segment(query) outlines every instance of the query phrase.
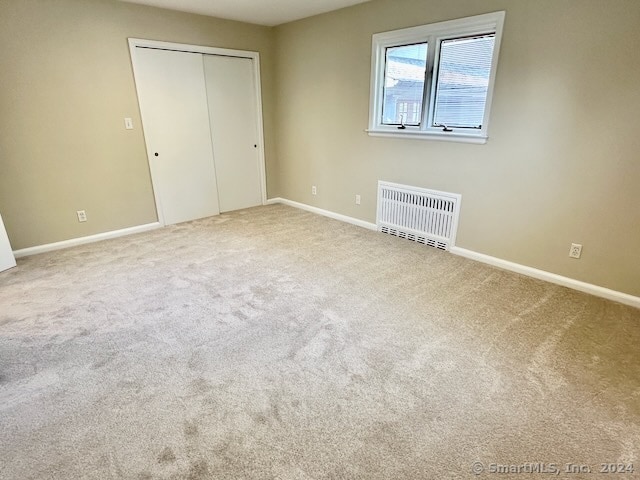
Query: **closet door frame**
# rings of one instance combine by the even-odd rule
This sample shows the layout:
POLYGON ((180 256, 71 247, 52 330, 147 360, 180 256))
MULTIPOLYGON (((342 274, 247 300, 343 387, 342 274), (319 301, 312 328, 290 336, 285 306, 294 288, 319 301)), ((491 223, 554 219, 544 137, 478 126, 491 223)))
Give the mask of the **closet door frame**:
MULTIPOLYGON (((267 203, 266 188, 266 173, 264 147, 264 140, 263 117, 260 72, 260 58, 258 52, 176 43, 135 38, 128 38, 130 54, 135 83, 136 59, 136 48, 150 48, 174 51, 244 58, 251 59, 253 69, 257 117, 258 153, 260 176, 261 197, 263 206, 267 203)), ((162 227, 166 225, 162 212, 158 189, 154 182, 153 174, 151 177, 158 220, 162 227)), ((138 102, 139 113, 142 120, 142 128, 147 154, 147 160, 150 162, 152 147, 144 133, 144 122, 143 113, 140 108, 140 87, 136 82, 136 91, 138 102)), ((151 174, 152 165, 148 163, 151 174)))

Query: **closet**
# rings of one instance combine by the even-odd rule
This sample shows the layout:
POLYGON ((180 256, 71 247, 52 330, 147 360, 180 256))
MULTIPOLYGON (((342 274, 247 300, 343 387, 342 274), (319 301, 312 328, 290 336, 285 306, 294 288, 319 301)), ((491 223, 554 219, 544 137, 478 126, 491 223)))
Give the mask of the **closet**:
POLYGON ((130 48, 157 210, 160 223, 167 225, 263 204, 265 200, 264 167, 259 80, 258 53, 244 52, 130 39, 130 48))

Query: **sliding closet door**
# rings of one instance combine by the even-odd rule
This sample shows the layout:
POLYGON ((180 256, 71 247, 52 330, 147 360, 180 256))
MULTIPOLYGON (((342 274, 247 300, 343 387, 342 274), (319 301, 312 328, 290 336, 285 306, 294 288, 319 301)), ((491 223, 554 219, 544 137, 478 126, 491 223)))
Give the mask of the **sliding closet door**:
POLYGON ((137 47, 134 52, 136 56, 135 75, 144 127, 144 131, 160 220, 165 224, 172 224, 219 214, 218 196, 207 105, 207 99, 202 54, 190 53, 137 47))
POLYGON ((253 63, 251 59, 245 58, 210 55, 204 55, 204 66, 207 90, 209 114, 214 153, 220 211, 225 212, 245 208, 262 204, 260 160, 258 146, 258 115, 253 63))

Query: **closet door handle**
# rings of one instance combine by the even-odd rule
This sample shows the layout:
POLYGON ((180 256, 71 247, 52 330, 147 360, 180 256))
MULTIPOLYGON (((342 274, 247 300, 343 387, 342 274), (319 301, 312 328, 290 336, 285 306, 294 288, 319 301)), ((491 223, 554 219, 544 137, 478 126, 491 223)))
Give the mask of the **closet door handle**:
POLYGON ((159 155, 158 151, 157 153, 156 151, 154 154, 155 157, 158 157, 159 155))

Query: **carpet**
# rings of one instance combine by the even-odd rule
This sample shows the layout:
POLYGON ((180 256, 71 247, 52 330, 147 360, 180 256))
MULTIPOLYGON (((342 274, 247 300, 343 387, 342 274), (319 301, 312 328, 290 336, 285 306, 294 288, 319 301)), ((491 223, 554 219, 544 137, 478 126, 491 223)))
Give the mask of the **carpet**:
POLYGON ((640 310, 502 270, 420 245, 281 205, 273 205, 234 212, 140 234, 20 259, 17 268, 0 274, 0 479, 405 479, 526 478, 528 469, 546 472, 534 478, 611 478, 600 464, 640 465, 640 310))

